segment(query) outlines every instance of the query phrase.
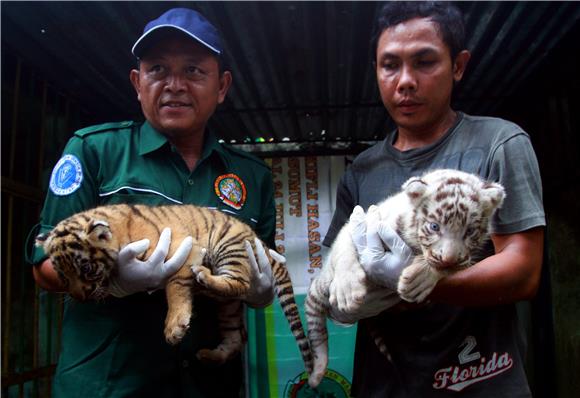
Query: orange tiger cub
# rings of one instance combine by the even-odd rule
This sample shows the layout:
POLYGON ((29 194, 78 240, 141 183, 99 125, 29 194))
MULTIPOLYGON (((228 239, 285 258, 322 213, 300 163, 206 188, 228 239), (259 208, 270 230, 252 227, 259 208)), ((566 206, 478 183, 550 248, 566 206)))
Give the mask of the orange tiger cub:
MULTIPOLYGON (((142 257, 147 258, 155 248, 161 232, 166 226, 172 229, 172 241, 168 256, 171 257, 181 241, 187 236, 193 236, 194 242, 193 247, 185 263, 176 274, 168 280, 165 288, 168 307, 164 331, 167 342, 173 344, 179 343, 188 330, 193 308, 193 294, 203 294, 219 300, 218 322, 222 341, 215 349, 201 349, 196 355, 202 362, 223 363, 240 352, 246 340, 241 299, 249 291, 251 270, 244 242, 249 240, 255 252, 255 233, 248 225, 219 211, 192 205, 181 205, 150 207, 143 205, 130 205, 122 204, 99 207, 76 214, 62 221, 49 233, 37 236, 37 245, 43 247, 68 291, 74 297, 80 300, 101 299, 107 296, 109 279, 116 271, 119 250, 130 242, 147 238, 152 243, 142 257)), ((309 344, 298 311, 289 274, 284 265, 272 258, 266 249, 272 268, 277 296, 296 340, 307 370, 311 370, 312 360, 309 344)))

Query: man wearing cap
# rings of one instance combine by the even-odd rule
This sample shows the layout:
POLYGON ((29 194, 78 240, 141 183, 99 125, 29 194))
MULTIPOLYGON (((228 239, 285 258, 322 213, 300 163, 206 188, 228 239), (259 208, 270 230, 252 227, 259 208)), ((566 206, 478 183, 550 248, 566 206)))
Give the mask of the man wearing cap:
MULTIPOLYGON (((271 248, 274 244, 275 212, 271 171, 260 159, 218 143, 206 126, 217 105, 223 102, 233 78, 223 65, 223 47, 217 30, 201 15, 193 10, 178 8, 170 10, 147 25, 132 50, 138 61, 138 69, 131 70, 130 77, 146 120, 142 122, 109 123, 85 128, 74 133, 53 171, 40 222, 30 235, 47 232, 61 220, 73 214, 95 206, 119 203, 158 205, 169 204, 195 204, 219 209, 248 223, 271 248)), ((184 239, 175 255, 164 261, 172 234, 169 229, 163 233, 155 252, 148 260, 140 261, 135 258, 148 247, 148 242, 134 242, 123 249, 118 258, 121 272, 111 284, 113 296, 102 301, 82 303, 66 301, 62 329, 61 351, 53 384, 53 397, 233 397, 239 395, 242 378, 242 364, 240 356, 222 366, 210 367, 197 361, 195 354, 199 348, 215 347, 220 339, 216 322, 216 303, 204 297, 196 297, 196 316, 192 319, 189 333, 178 346, 173 347, 165 342, 163 332, 166 307, 164 291, 145 292, 154 288, 163 288, 165 280, 182 265, 191 248, 191 238, 184 239)), ((63 287, 50 261, 41 250, 29 244, 28 255, 36 282, 49 291, 62 291, 63 287)), ((271 271, 264 253, 260 251, 257 255, 262 272, 254 265, 254 289, 244 300, 257 307, 269 304, 273 297, 271 271)))

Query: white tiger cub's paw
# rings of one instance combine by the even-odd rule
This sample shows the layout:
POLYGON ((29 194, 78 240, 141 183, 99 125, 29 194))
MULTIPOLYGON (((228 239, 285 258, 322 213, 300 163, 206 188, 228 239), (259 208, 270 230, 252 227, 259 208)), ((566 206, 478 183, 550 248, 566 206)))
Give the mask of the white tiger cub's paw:
POLYGON ((421 258, 414 261, 411 265, 404 269, 399 279, 397 291, 402 299, 409 302, 414 302, 421 303, 430 294, 442 276, 439 272, 431 267, 421 258))
POLYGON ((329 302, 332 307, 336 309, 344 315, 356 313, 365 301, 365 297, 368 293, 368 289, 365 283, 366 281, 366 276, 362 267, 345 275, 340 275, 336 274, 329 287, 329 302))

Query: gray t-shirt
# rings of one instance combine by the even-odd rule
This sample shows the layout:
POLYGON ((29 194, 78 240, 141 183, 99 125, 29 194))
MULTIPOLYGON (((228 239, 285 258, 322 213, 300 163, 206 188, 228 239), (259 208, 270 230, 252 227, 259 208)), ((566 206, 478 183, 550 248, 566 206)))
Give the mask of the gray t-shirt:
MULTIPOLYGON (((386 311, 376 317, 393 360, 390 364, 376 348, 367 331, 365 320, 359 322, 354 365, 353 397, 440 397, 461 392, 464 397, 528 397, 530 393, 523 367, 526 348, 525 339, 519 328, 514 304, 482 308, 464 308, 441 304, 430 304, 418 309, 407 311, 386 311)), ((519 126, 501 119, 486 117, 475 117, 459 113, 455 125, 438 141, 428 146, 401 152, 393 147, 397 132, 392 132, 381 142, 360 154, 343 175, 337 191, 337 207, 323 244, 329 247, 357 204, 366 209, 398 191, 408 178, 436 168, 453 168, 477 174, 488 180, 500 182, 506 189, 506 199, 492 222, 495 233, 515 233, 545 225, 539 169, 529 137, 519 126)), ((490 243, 486 255, 492 255, 493 249, 490 243)))

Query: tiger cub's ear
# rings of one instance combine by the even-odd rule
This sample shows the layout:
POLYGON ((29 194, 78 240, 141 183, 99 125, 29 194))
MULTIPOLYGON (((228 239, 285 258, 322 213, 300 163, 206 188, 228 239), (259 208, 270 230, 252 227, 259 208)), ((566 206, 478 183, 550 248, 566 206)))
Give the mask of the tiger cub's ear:
POLYGON ((504 187, 498 183, 492 182, 486 182, 483 186, 481 191, 485 210, 489 214, 493 213, 496 209, 500 208, 506 195, 504 187))
POLYGON ((50 233, 42 233, 38 235, 37 235, 35 239, 35 246, 38 247, 44 247, 44 246, 47 241, 49 237, 50 233))
POLYGON ((402 188, 406 193, 409 197, 412 203, 416 204, 423 198, 425 194, 427 189, 427 185, 425 181, 418 177, 412 177, 403 184, 402 188))
POLYGON ((99 241, 103 242, 110 241, 112 237, 112 235, 109 224, 103 220, 97 220, 93 219, 87 224, 86 231, 87 235, 91 241, 99 241))

